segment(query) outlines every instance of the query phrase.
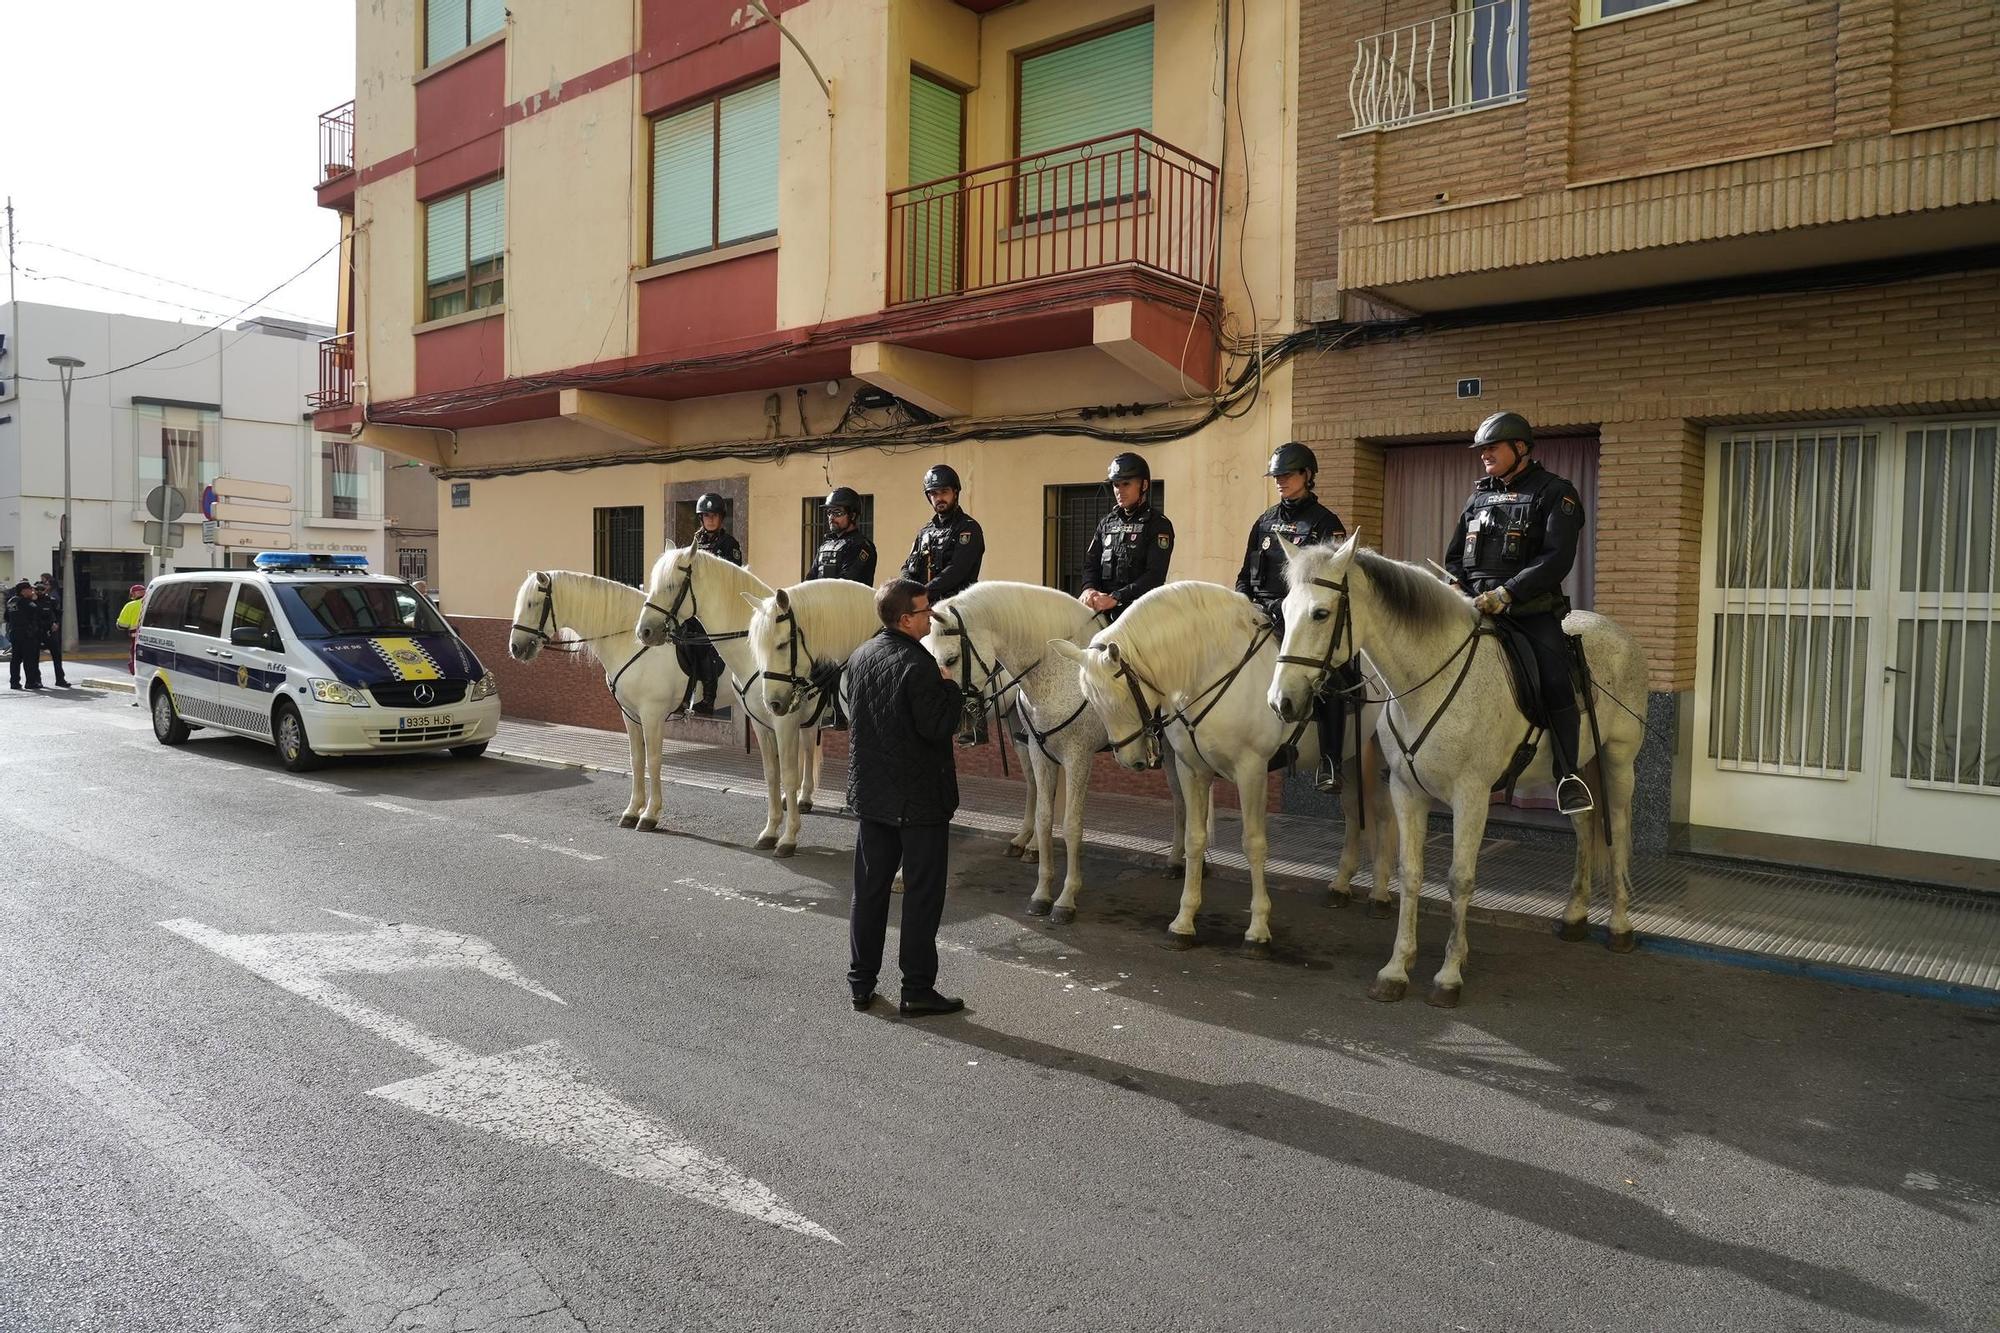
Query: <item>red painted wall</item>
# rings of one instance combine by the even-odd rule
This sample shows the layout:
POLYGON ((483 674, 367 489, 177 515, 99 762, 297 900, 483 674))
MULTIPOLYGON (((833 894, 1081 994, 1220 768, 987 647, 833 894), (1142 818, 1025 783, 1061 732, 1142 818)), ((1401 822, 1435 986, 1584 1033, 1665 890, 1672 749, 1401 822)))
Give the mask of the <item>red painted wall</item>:
MULTIPOLYGON (((506 58, 504 41, 422 80, 416 85, 415 158, 420 165, 500 131, 503 123, 506 58)), ((431 193, 420 189, 420 197, 431 193)))
POLYGON ((773 332, 777 327, 778 252, 771 250, 648 280, 639 286, 638 355, 671 353, 773 332))
POLYGON ((414 337, 416 394, 424 394, 500 382, 505 379, 505 315, 499 315, 418 334, 414 337))

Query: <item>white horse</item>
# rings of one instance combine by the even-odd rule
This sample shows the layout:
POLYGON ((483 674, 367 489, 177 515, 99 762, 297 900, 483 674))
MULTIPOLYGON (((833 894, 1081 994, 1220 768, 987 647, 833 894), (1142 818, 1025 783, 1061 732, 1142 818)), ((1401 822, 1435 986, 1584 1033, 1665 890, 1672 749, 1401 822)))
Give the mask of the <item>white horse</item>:
POLYGON ((661 769, 663 722, 685 693, 687 681, 672 650, 643 646, 634 641, 630 630, 643 604, 645 595, 629 585, 568 570, 530 573, 517 593, 509 645, 510 655, 522 662, 531 662, 546 645, 563 652, 587 651, 603 666, 609 690, 625 717, 632 757, 631 799, 617 821, 620 828, 657 829, 663 801, 661 769))
POLYGON ((759 598, 742 595, 751 608, 747 639, 756 679, 780 737, 781 787, 801 799, 792 801, 774 851, 778 857, 792 856, 818 776, 817 747, 803 742, 803 730, 831 721, 837 677, 856 648, 882 627, 871 588, 848 580, 820 579, 803 582, 759 598), (787 742, 786 732, 802 739, 787 742))
MULTIPOLYGON (((1305 660, 1284 664, 1271 686, 1270 703, 1280 716, 1295 716, 1325 669, 1312 662, 1340 661, 1358 649, 1378 673, 1380 690, 1390 697, 1383 726, 1401 847, 1402 893, 1395 951, 1370 988, 1371 997, 1390 1002, 1404 997, 1414 955, 1425 837, 1432 799, 1447 801, 1453 809, 1454 840, 1451 873, 1453 932, 1428 1000, 1444 1008, 1458 1003, 1467 951, 1466 920, 1491 793, 1530 729, 1515 703, 1508 664, 1467 597, 1418 568, 1360 548, 1352 536, 1339 547, 1306 547, 1290 555, 1285 657, 1305 660)), ((1576 611, 1564 619, 1564 630, 1582 637, 1597 689, 1595 710, 1603 744, 1598 754, 1597 812, 1573 817, 1578 844, 1571 899, 1563 914, 1562 938, 1585 939, 1598 817, 1610 817, 1611 948, 1624 953, 1635 945, 1629 919, 1631 810, 1635 762, 1646 728, 1625 704, 1646 699, 1647 666, 1642 645, 1614 622, 1593 613, 1576 611)), ((1549 748, 1545 743, 1518 781, 1532 783, 1550 778, 1549 748)), ((1592 759, 1591 728, 1581 736, 1579 764, 1592 759)))
POLYGON ((767 789, 767 820, 754 845, 760 850, 776 848, 786 805, 809 807, 812 786, 781 788, 781 774, 817 768, 817 763, 785 765, 779 756, 783 747, 803 744, 797 723, 785 724, 770 715, 762 692, 749 687, 757 671, 748 639, 750 605, 769 597, 774 590, 749 571, 701 550, 668 546, 652 567, 645 596, 633 630, 638 642, 655 647, 668 647, 672 636, 697 617, 724 663, 740 706, 753 724, 767 789))
MULTIPOLYGON (((1037 585, 1000 581, 975 584, 934 608, 931 630, 924 642, 949 675, 974 695, 979 705, 968 709, 962 743, 975 734, 979 719, 990 711, 998 719, 1010 709, 1025 727, 1024 769, 1033 802, 1037 883, 1027 911, 1061 925, 1073 920, 1082 883, 1083 813, 1094 756, 1108 740, 1104 722, 1089 705, 1069 663, 1048 650, 1049 641, 1059 639, 1081 646, 1100 627, 1102 618, 1062 591, 1037 585), (1068 866, 1060 899, 1053 895, 1052 829, 1058 790, 1064 794, 1063 832, 1068 866)), ((1184 857, 1184 811, 1176 788, 1172 864, 1178 872, 1184 857)))
POLYGON ((1219 777, 1232 781, 1240 792, 1244 853, 1250 869, 1252 904, 1245 946, 1255 953, 1268 952, 1270 906, 1264 870, 1268 841, 1264 793, 1269 760, 1288 742, 1298 746, 1297 764, 1309 768, 1319 757, 1316 729, 1283 724, 1265 700, 1279 648, 1268 622, 1246 597, 1220 585, 1197 582, 1171 583, 1139 597, 1115 624, 1097 633, 1086 648, 1055 638, 1048 647, 1079 665, 1079 686, 1102 719, 1117 759, 1128 768, 1149 769, 1160 766, 1159 742, 1163 737, 1173 752, 1185 808, 1187 866, 1179 911, 1169 928, 1172 943, 1191 948, 1202 897, 1203 863, 1208 837, 1213 782, 1219 777))

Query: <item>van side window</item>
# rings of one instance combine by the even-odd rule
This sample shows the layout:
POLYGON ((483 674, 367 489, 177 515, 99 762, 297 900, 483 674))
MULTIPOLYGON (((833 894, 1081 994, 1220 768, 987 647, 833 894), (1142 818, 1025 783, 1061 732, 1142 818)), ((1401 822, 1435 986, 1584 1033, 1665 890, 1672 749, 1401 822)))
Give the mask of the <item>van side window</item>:
POLYGON ((231 586, 224 582, 203 581, 191 584, 186 609, 183 613, 181 626, 183 630, 215 638, 222 636, 222 620, 231 586))
POLYGON ((230 621, 230 638, 238 627, 253 627, 262 635, 267 647, 282 647, 282 639, 277 630, 266 599, 261 589, 256 584, 244 583, 239 586, 230 621))
POLYGON ((181 583, 166 583, 159 586, 146 597, 141 626, 148 628, 180 629, 186 607, 189 584, 181 583))

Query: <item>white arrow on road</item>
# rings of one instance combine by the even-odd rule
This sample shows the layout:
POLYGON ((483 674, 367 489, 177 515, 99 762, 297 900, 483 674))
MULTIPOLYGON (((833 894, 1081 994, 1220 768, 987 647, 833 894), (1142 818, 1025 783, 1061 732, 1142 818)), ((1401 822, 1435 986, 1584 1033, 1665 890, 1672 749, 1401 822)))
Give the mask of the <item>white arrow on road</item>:
POLYGON ((801 1234, 840 1243, 830 1232, 788 1208, 768 1187, 703 1152, 581 1075, 585 1066, 553 1040, 486 1057, 360 1000, 325 979, 345 972, 378 974, 422 970, 477 970, 560 1004, 563 999, 524 975, 482 938, 337 912, 336 916, 368 926, 366 931, 233 935, 183 917, 160 926, 238 964, 283 989, 321 1006, 439 1067, 436 1072, 376 1088, 370 1095, 518 1142, 553 1149, 603 1170, 640 1181, 801 1234))

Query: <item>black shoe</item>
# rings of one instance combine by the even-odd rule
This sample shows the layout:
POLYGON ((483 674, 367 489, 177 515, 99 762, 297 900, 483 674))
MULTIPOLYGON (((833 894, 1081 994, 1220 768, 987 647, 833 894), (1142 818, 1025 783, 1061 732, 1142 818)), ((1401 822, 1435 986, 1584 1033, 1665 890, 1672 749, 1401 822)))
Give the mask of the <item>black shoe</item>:
POLYGON ((71 688, 70 684, 66 679, 58 678, 55 685, 59 688, 71 688))
POLYGON ((1343 790, 1343 778, 1339 768, 1322 765, 1315 770, 1314 783, 1316 791, 1323 794, 1340 795, 1343 790))
POLYGON ((852 1006, 855 1011, 862 1012, 869 1010, 878 997, 877 992, 871 991, 864 993, 854 993, 851 997, 852 1006))
POLYGON ((39 683, 30 683, 25 688, 32 691, 40 691, 45 687, 39 683))
POLYGON ((712 717, 715 713, 715 705, 712 699, 702 699, 693 704, 690 711, 695 715, 705 717, 712 717))
POLYGON ((915 995, 905 994, 899 1002, 899 1011, 902 1015, 914 1017, 944 1015, 959 1012, 965 1007, 963 999, 943 996, 933 989, 915 995))
POLYGON ((1556 796, 1558 812, 1566 816, 1575 816, 1592 811, 1594 807, 1592 796, 1587 786, 1579 776, 1572 774, 1562 778, 1557 786, 1556 796))

